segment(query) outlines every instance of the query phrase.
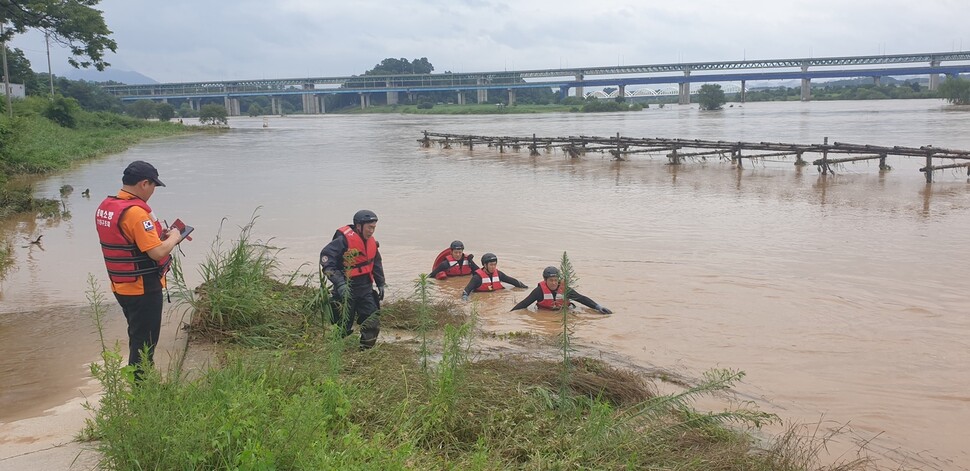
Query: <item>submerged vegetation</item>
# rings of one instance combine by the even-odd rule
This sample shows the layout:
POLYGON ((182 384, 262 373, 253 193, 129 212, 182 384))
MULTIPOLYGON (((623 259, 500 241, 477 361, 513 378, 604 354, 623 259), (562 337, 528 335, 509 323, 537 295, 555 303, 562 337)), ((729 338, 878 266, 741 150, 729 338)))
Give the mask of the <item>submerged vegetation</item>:
MULTIPOLYGON (((360 351, 355 336, 341 338, 329 323, 331 300, 316 276, 281 275, 274 260, 277 249, 251 239, 252 220, 230 244, 216 243, 202 270, 205 281, 198 289, 182 293, 185 308, 194 310, 191 353, 205 342, 219 345, 218 366, 192 375, 186 374, 178 360, 166 375, 154 370, 138 386, 116 349, 103 348, 103 363, 91 367, 105 392, 84 436, 95 441, 108 469, 726 469, 769 470, 864 469, 864 460, 826 468, 818 464, 816 451, 789 436, 767 443, 755 439, 750 432, 776 417, 745 406, 711 413, 693 408, 694 399, 729 389, 744 373, 714 369, 692 385, 672 394, 658 395, 648 376, 574 354, 570 345, 570 317, 564 313, 560 348, 531 354, 491 355, 476 346, 479 340, 475 317, 454 303, 431 300, 428 277, 417 279, 413 297, 386 303, 380 311, 385 330, 376 348, 360 351)), ((88 296, 97 319, 104 299, 93 284, 88 296)), ((180 269, 175 269, 175 284, 181 284, 180 269)))

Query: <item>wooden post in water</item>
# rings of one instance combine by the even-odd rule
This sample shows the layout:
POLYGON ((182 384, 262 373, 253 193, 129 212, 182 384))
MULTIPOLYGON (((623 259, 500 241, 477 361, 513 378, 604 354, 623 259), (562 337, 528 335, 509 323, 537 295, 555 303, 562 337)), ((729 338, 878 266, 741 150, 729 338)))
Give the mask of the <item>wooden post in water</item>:
POLYGON ((472 150, 473 148, 473 138, 470 136, 469 135, 468 142, 469 150, 472 150))
POLYGON ((532 139, 532 144, 530 148, 530 156, 538 156, 539 154, 537 147, 536 135, 534 132, 532 139))
POLYGON ((925 167, 926 169, 925 173, 926 183, 932 183, 932 174, 933 170, 932 165, 932 151, 928 151, 926 154, 926 163, 925 167))
POLYGON ((828 137, 824 137, 823 143, 822 162, 822 174, 827 176, 829 169, 827 156, 828 152, 828 137))
POLYGON ((678 154, 678 150, 675 146, 671 152, 668 156, 670 160, 670 165, 679 165, 681 164, 680 157, 678 154))
POLYGON ((796 152, 796 161, 794 165, 797 166, 803 166, 807 165, 807 162, 803 160, 802 156, 803 152, 796 152))
POLYGON ((430 140, 428 136, 428 132, 427 131, 423 131, 424 136, 422 140, 422 146, 426 148, 430 147, 430 140))
POLYGON ((880 156, 879 163, 879 169, 882 170, 890 170, 891 168, 886 163, 887 154, 885 153, 880 153, 879 156, 880 156))
POLYGON ((504 153, 504 144, 501 138, 498 141, 499 149, 500 153, 504 153))

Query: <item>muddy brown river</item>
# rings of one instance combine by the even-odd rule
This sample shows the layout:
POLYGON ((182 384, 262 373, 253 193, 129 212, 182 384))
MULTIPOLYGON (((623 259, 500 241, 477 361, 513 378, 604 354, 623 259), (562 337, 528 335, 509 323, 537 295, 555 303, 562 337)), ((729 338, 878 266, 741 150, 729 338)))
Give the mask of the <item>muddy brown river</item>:
MULTIPOLYGON (((122 168, 135 159, 156 164, 165 183, 150 201, 161 219, 181 218, 197 228, 183 258, 190 285, 198 282, 197 266, 208 254, 222 223, 222 239, 231 239, 257 213, 254 236, 284 249, 279 256, 283 270, 313 272, 319 250, 358 208, 373 209, 381 219, 377 230, 392 298, 410 295, 416 275, 428 271, 435 255, 453 239, 461 239, 470 253, 496 252, 501 270, 531 285, 567 251, 579 278, 578 291, 613 309, 611 317, 580 310, 576 317, 576 341, 620 354, 641 365, 661 367, 695 379, 709 368, 733 368, 748 373, 737 394, 791 423, 822 423, 823 430, 848 424, 840 449, 865 441, 870 454, 922 469, 970 469, 970 181, 965 170, 936 172, 936 182, 928 186, 919 171, 922 160, 889 157, 894 170, 880 173, 875 163, 845 164, 828 177, 779 159, 747 165, 740 171, 717 158, 670 167, 661 152, 618 163, 594 152, 573 160, 558 152, 530 158, 528 151, 499 153, 491 148, 422 149, 416 141, 422 131, 524 136, 609 135, 808 143, 835 142, 970 149, 970 109, 957 110, 937 100, 852 102, 756 103, 708 113, 680 106, 653 107, 638 113, 471 116, 299 116, 260 118, 232 118, 230 132, 151 141, 34 183, 38 195, 56 197, 62 184, 75 187, 64 203, 73 216, 65 221, 7 220, 0 233, 13 246, 15 265, 0 282, 0 422, 37 415, 71 397, 87 379, 86 364, 97 358, 97 339, 86 311, 87 274, 107 285, 91 215, 102 198, 118 190, 122 168), (26 242, 43 234, 41 247, 26 242)), ((507 310, 529 292, 510 290, 477 298, 482 326, 495 331, 557 332, 558 320, 553 314, 507 310)), ((124 320, 109 296, 108 337, 124 341, 124 320)), ((439 295, 457 297, 465 280, 450 280, 435 287, 439 295)))

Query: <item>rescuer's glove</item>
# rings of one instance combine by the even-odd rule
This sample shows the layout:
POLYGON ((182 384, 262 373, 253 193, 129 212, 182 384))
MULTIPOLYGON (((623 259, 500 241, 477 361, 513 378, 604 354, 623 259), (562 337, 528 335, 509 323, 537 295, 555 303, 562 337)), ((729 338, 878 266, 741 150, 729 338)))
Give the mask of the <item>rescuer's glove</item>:
POLYGON ((342 300, 350 298, 350 291, 349 287, 345 281, 341 280, 334 283, 334 292, 338 298, 342 300))

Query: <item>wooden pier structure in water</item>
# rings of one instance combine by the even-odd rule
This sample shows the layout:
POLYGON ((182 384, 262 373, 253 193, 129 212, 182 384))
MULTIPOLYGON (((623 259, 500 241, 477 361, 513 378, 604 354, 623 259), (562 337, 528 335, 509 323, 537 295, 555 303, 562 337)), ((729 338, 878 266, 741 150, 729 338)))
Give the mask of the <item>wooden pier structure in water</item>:
POLYGON ((620 135, 605 137, 594 136, 538 137, 534 134, 529 137, 465 135, 423 131, 423 137, 417 141, 424 147, 429 147, 434 143, 449 149, 452 145, 467 146, 470 150, 479 145, 496 148, 502 153, 509 149, 516 151, 527 148, 532 156, 540 155, 540 148, 550 152, 557 148, 574 159, 588 152, 610 153, 614 160, 626 160, 631 154, 664 152, 671 165, 679 165, 690 159, 704 159, 716 156, 721 159, 728 159, 739 168, 743 168, 745 159, 751 161, 773 157, 795 157, 794 165, 801 166, 810 164, 804 158, 805 154, 821 156, 810 162, 823 174, 835 173, 831 166, 844 163, 871 160, 878 160, 880 170, 891 170, 886 161, 889 156, 925 158, 925 165, 918 170, 924 173, 927 183, 932 182, 932 171, 965 167, 970 177, 970 151, 926 146, 917 147, 861 145, 836 142, 829 145, 827 137, 822 144, 796 144, 788 143, 694 140, 685 139, 624 137, 620 135))

